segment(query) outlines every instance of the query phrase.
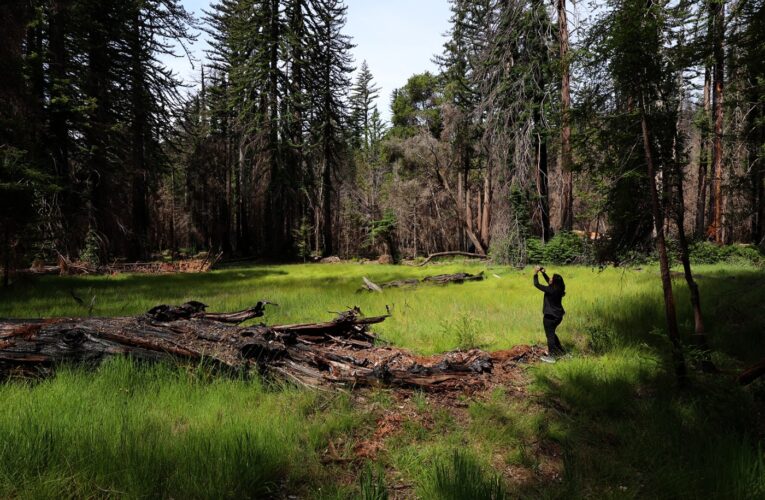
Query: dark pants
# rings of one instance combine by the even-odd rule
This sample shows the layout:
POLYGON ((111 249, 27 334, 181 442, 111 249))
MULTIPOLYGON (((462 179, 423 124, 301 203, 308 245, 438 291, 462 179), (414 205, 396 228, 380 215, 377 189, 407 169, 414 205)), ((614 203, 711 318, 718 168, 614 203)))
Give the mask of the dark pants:
POLYGON ((558 337, 555 332, 557 328, 562 321, 562 318, 558 318, 548 315, 544 315, 543 323, 547 339, 548 347, 548 351, 550 355, 562 355, 566 353, 562 346, 558 337))

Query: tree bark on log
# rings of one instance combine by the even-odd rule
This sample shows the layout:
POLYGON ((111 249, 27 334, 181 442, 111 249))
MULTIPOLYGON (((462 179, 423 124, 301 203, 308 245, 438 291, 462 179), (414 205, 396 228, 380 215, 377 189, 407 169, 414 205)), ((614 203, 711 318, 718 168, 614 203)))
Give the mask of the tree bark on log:
POLYGON ((0 320, 0 375, 26 374, 52 371, 59 364, 96 364, 109 357, 123 355, 146 361, 207 361, 220 368, 246 372, 253 370, 277 375, 303 385, 315 387, 329 384, 406 386, 432 390, 456 388, 480 383, 482 374, 490 373, 493 365, 490 354, 478 350, 458 351, 428 358, 418 357, 402 349, 376 345, 377 339, 369 330, 370 325, 382 322, 390 315, 363 317, 357 307, 342 313, 329 322, 273 326, 260 325, 238 326, 241 322, 262 316, 266 301, 248 309, 232 313, 207 313, 202 302, 190 302, 177 307, 161 305, 138 317, 0 320))
POLYGON ((439 252, 430 254, 423 262, 418 265, 418 267, 422 267, 429 263, 433 259, 438 257, 447 256, 462 256, 480 259, 487 259, 490 257, 485 254, 476 253, 459 251, 448 251, 444 252, 439 252))
POLYGON ((758 378, 765 375, 765 359, 763 359, 753 366, 747 369, 738 376, 737 380, 740 385, 747 385, 751 383, 758 378))
POLYGON ((465 273, 444 274, 426 277, 421 280, 413 279, 396 280, 380 284, 373 283, 367 278, 363 278, 362 283, 362 287, 356 292, 366 291, 381 292, 386 288, 391 288, 414 287, 420 284, 433 284, 444 285, 453 283, 456 284, 461 284, 467 281, 482 281, 484 278, 484 273, 482 272, 476 275, 465 273))

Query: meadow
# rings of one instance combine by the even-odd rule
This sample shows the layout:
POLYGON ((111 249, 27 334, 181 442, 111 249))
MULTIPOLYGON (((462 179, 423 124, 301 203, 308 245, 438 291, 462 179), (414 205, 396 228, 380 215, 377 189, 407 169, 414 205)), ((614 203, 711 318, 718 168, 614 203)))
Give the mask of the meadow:
MULTIPOLYGON (((549 498, 762 498, 765 494, 762 413, 765 402, 765 386, 736 387, 732 374, 765 356, 765 271, 742 265, 696 266, 713 357, 722 373, 705 375, 692 371, 690 388, 677 388, 669 368, 658 268, 633 269, 569 267, 553 269, 567 280, 566 317, 558 332, 573 356, 554 365, 531 365, 516 384, 446 402, 431 394, 381 389, 357 391, 311 391, 274 380, 215 376, 204 367, 142 366, 128 360, 114 360, 94 370, 67 366, 50 379, 6 380, 0 389, 0 497, 27 498, 252 498, 297 496, 308 498, 381 498, 389 497, 454 498, 544 497, 549 498), (358 446, 375 441, 375 452, 360 456, 358 446), (393 422, 391 431, 380 432, 386 422, 393 422)), ((531 270, 455 262, 423 268, 356 264, 255 266, 232 267, 205 274, 46 277, 26 280, 0 292, 0 317, 83 316, 90 312, 71 297, 73 293, 89 304, 95 296, 92 315, 138 315, 156 304, 201 300, 213 311, 238 310, 263 299, 277 303, 262 320, 270 324, 324 320, 353 305, 372 316, 391 308, 393 316, 374 329, 384 341, 425 354, 477 346, 492 351, 520 344, 545 344, 541 323, 541 293, 533 288, 531 270), (358 291, 363 276, 377 282, 458 271, 486 274, 483 282, 386 290, 381 294, 358 291)), ((675 282, 681 329, 687 337, 693 328, 685 282, 679 275, 675 282)))

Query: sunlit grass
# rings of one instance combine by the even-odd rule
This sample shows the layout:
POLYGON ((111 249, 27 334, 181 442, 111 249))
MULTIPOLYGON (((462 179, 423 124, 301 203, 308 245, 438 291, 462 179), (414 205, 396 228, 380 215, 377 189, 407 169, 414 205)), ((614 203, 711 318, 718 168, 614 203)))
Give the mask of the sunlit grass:
MULTIPOLYGON (((214 311, 229 311, 248 307, 258 300, 266 299, 280 305, 268 309, 264 321, 270 324, 315 321, 333 317, 333 312, 357 305, 369 315, 384 313, 386 304, 392 308, 393 317, 374 329, 383 337, 394 344, 426 353, 443 352, 457 347, 460 340, 448 324, 461 317, 474 321, 480 342, 492 351, 523 343, 545 342, 541 323, 541 293, 532 287, 532 270, 454 263, 448 265, 419 268, 415 267, 347 264, 260 266, 219 270, 208 274, 128 275, 86 277, 47 277, 0 292, 0 317, 82 316, 89 312, 71 297, 72 291, 88 304, 95 295, 94 315, 102 316, 139 314, 160 303, 180 303, 191 299, 203 301, 214 311), (382 293, 358 292, 363 276, 377 282, 460 271, 485 272, 485 281, 445 286, 422 286, 412 289, 387 289, 382 293)), ((658 270, 653 266, 640 270, 606 268, 566 267, 558 270, 565 278, 568 291, 563 303, 568 313, 558 332, 563 341, 570 345, 585 341, 582 336, 593 327, 607 327, 617 331, 621 342, 642 341, 647 333, 664 326, 658 270)), ((765 351, 765 315, 752 321, 746 312, 761 305, 760 300, 765 294, 765 273, 756 269, 717 265, 696 267, 711 337, 726 335, 725 344, 742 355, 751 352, 752 342, 765 351)), ((678 277, 675 282, 681 326, 687 334, 692 330, 690 309, 684 280, 678 277)))
MULTIPOLYGON (((704 376, 692 373, 691 388, 679 392, 670 369, 658 269, 652 266, 641 269, 553 268, 567 279, 566 317, 558 332, 574 357, 552 365, 530 366, 528 394, 521 397, 502 387, 476 398, 465 396, 463 421, 418 393, 411 398, 418 417, 408 416, 388 439, 374 471, 358 480, 342 481, 320 457, 330 440, 341 439, 347 449, 374 424, 375 410, 395 411, 397 400, 384 388, 366 394, 374 409, 367 416, 342 393, 320 394, 260 380, 213 376, 203 369, 135 365, 127 360, 113 360, 95 371, 64 369, 53 378, 31 382, 9 381, 0 386, 0 497, 29 498, 89 497, 172 498, 267 497, 292 492, 318 498, 382 497, 381 470, 407 481, 422 498, 445 498, 464 477, 474 478, 474 492, 504 491, 495 474, 507 468, 527 468, 533 480, 511 496, 617 498, 761 498, 765 493, 765 461, 756 419, 760 389, 742 390, 726 375, 704 376), (561 447, 564 469, 558 481, 539 480, 541 442, 561 447), (427 415, 429 428, 421 426, 420 416, 427 415)), ((492 351, 523 343, 545 344, 541 321, 542 294, 533 288, 531 271, 498 266, 454 263, 424 268, 354 264, 259 266, 224 269, 201 275, 45 277, 0 290, 0 317, 84 316, 89 312, 71 297, 73 292, 88 304, 95 295, 94 316, 140 314, 156 304, 201 300, 215 312, 242 309, 263 298, 278 303, 261 319, 270 324, 328 320, 337 311, 357 305, 368 315, 382 314, 390 305, 393 316, 373 329, 386 341, 424 353, 441 352, 474 343, 492 351), (385 290, 382 294, 358 291, 363 276, 377 282, 461 271, 485 273, 486 281, 457 285, 385 290)), ((750 266, 696 266, 708 334, 719 367, 733 372, 765 355, 765 271, 750 266)), ((681 333, 687 339, 694 328, 684 279, 674 278, 681 333)))
POLYGON ((360 416, 352 411, 343 395, 326 396, 285 386, 270 389, 257 379, 243 380, 206 376, 204 369, 196 373, 161 364, 143 367, 125 359, 113 359, 93 373, 63 368, 55 378, 31 383, 5 383, 0 388, 0 498, 47 498, 103 496, 198 498, 247 498, 275 495, 289 483, 293 490, 309 478, 321 477, 318 453, 333 434, 347 431, 359 422, 360 416))

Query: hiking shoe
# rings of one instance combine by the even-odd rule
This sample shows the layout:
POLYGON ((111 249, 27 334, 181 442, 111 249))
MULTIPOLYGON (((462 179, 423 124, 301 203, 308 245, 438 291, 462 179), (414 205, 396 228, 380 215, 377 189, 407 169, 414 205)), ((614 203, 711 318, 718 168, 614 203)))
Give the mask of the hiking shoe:
POLYGON ((556 359, 550 356, 542 355, 544 356, 540 356, 540 360, 544 362, 552 364, 556 363, 556 359))

